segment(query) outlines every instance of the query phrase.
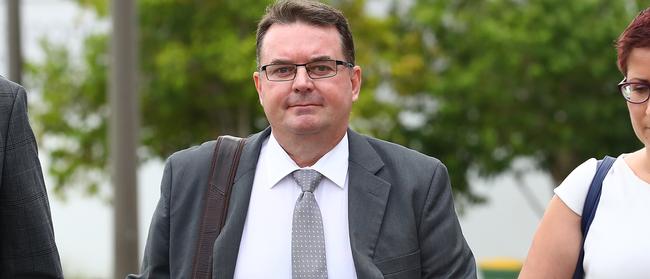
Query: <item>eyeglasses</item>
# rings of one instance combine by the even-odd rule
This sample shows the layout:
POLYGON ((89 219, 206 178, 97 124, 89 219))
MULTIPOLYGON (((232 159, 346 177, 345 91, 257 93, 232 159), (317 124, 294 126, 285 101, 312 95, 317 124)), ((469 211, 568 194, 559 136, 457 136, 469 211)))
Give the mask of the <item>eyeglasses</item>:
POLYGON ((650 83, 644 82, 628 82, 624 78, 618 85, 619 89, 626 101, 634 104, 638 104, 645 103, 650 97, 650 83))
POLYGON ((298 66, 304 66, 310 79, 321 79, 335 76, 339 65, 343 65, 349 68, 353 68, 354 64, 348 62, 337 60, 320 60, 303 64, 271 64, 265 65, 260 68, 260 72, 264 71, 268 80, 271 81, 290 81, 295 79, 298 66))

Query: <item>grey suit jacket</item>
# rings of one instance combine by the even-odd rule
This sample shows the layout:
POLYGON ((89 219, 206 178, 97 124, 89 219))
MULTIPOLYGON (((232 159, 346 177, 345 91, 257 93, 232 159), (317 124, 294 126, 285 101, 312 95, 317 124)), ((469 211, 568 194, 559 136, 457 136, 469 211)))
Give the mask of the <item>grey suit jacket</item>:
MULTIPOLYGON (((394 144, 363 136, 349 130, 349 230, 352 253, 358 278, 477 278, 474 258, 462 234, 454 209, 448 174, 444 165, 438 160, 394 144)), ((203 200, 214 142, 210 142, 175 153, 167 161, 163 177, 160 200, 153 217, 146 246, 141 275, 131 275, 127 278, 189 278, 197 239, 197 231, 203 207, 203 200)), ((213 252, 213 278, 232 278, 236 262, 258 158, 262 143, 269 135, 270 128, 247 139, 239 165, 224 228, 215 242, 213 252)))
POLYGON ((63 278, 62 271, 55 241, 48 200, 38 155, 36 142, 28 121, 26 93, 24 89, 18 85, 7 80, 0 76, 0 278, 63 278))

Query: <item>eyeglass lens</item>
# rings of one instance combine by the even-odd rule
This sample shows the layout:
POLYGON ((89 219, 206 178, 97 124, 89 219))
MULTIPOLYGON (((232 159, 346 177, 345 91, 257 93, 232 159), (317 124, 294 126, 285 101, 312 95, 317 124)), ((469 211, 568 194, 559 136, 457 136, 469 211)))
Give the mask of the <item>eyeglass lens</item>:
MULTIPOLYGON (((337 62, 333 60, 325 60, 323 61, 316 61, 305 64, 304 66, 310 78, 315 79, 325 78, 335 76, 337 72, 337 62)), ((302 66, 304 65, 286 64, 273 64, 266 66, 265 71, 268 79, 272 81, 280 81, 293 80, 296 75, 298 66, 302 66)))
POLYGON ((641 103, 645 102, 649 99, 650 95, 650 84, 642 83, 623 83, 620 88, 623 95, 626 100, 632 103, 641 103))

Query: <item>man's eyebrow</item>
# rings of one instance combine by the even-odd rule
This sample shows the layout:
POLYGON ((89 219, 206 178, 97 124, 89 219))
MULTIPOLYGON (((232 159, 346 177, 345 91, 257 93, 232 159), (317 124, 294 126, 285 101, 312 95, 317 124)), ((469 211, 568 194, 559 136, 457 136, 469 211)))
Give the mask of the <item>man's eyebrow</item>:
MULTIPOLYGON (((288 60, 284 59, 274 59, 268 64, 297 64, 293 61, 288 60)), ((332 58, 331 57, 327 55, 322 55, 324 56, 319 56, 311 58, 307 63, 318 61, 328 60, 332 60, 332 58)))
POLYGON ((280 59, 274 59, 268 64, 293 64, 293 62, 288 60, 280 59))
POLYGON ((332 58, 331 57, 327 55, 322 55, 324 56, 318 56, 311 59, 310 60, 309 62, 319 61, 328 60, 332 60, 332 58))

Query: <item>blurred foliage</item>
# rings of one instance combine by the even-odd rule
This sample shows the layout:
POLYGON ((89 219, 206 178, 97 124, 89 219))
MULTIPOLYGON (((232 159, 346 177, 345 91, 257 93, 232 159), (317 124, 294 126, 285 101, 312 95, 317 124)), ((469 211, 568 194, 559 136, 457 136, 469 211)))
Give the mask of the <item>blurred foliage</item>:
POLYGON ((106 59, 107 43, 105 35, 94 35, 86 38, 84 43, 85 49, 81 60, 71 57, 69 51, 61 46, 54 45, 46 41, 40 42, 46 58, 44 64, 30 65, 27 70, 35 77, 36 86, 41 88, 43 107, 35 108, 36 128, 43 131, 37 134, 42 137, 47 137, 48 148, 44 149, 50 158, 49 171, 55 182, 53 190, 60 195, 66 185, 82 185, 90 195, 99 192, 99 185, 106 180, 105 170, 108 162, 107 124, 108 112, 106 89, 108 85, 106 71, 106 59))
MULTIPOLYGON (((550 173, 557 184, 577 165, 588 158, 631 151, 640 146, 629 124, 625 103, 614 86, 623 78, 616 68, 614 41, 640 9, 649 5, 649 1, 565 0, 500 0, 482 1, 460 0, 420 0, 404 15, 394 12, 401 20, 393 32, 401 37, 392 52, 395 59, 387 63, 393 71, 383 79, 395 91, 387 100, 400 110, 384 119, 396 119, 389 129, 375 126, 373 134, 410 146, 439 158, 449 167, 455 188, 462 192, 469 191, 466 179, 468 170, 477 170, 480 176, 489 177, 512 168, 513 159, 523 157, 533 158, 539 168, 550 173)), ((361 119, 377 117, 369 105, 361 119)))
MULTIPOLYGON (((141 159, 166 157, 176 150, 214 138, 221 134, 245 135, 266 126, 252 81, 252 74, 255 69, 255 32, 257 21, 268 3, 257 1, 210 1, 204 2, 143 0, 138 2, 139 18, 139 37, 141 125, 140 135, 143 148, 138 151, 141 159)), ((97 192, 100 184, 108 180, 106 169, 108 164, 107 122, 110 108, 107 103, 109 54, 107 33, 99 33, 88 37, 84 43, 81 62, 62 46, 44 42, 45 62, 30 66, 31 76, 42 90, 44 105, 41 109, 36 108, 36 122, 41 123, 42 133, 50 144, 46 150, 51 160, 49 171, 55 179, 55 191, 60 194, 69 186, 79 186, 92 194, 97 192)), ((92 9, 101 17, 108 16, 108 5, 106 0, 79 0, 81 6, 92 9)))
MULTIPOLYGON (((350 22, 355 38, 357 62, 365 70, 361 96, 354 107, 352 125, 356 130, 405 145, 439 158, 448 166, 457 198, 471 203, 483 200, 473 193, 467 180, 468 173, 476 170, 481 177, 489 177, 508 170, 516 158, 529 157, 558 181, 586 158, 630 151, 639 146, 630 127, 624 102, 614 86, 622 78, 616 68, 613 42, 640 9, 650 4, 646 1, 572 0, 415 0, 408 5, 396 0, 390 1, 386 15, 374 16, 368 13, 365 1, 339 0, 330 2, 343 10, 350 22)), ((176 150, 214 138, 220 134, 246 135, 267 126, 250 76, 255 69, 255 27, 269 1, 227 1, 139 0, 139 8, 142 159, 166 157, 176 150)), ((107 165, 106 119, 110 112, 107 103, 107 34, 98 34, 87 37, 80 64, 63 47, 43 43, 47 60, 32 67, 32 77, 41 85, 45 107, 37 112, 36 121, 42 123, 43 134, 54 139, 55 147, 47 151, 52 160, 50 171, 56 179, 58 193, 67 185, 82 185, 95 192, 107 165)), ((101 17, 109 14, 106 0, 77 0, 82 6, 93 8, 101 17)))

